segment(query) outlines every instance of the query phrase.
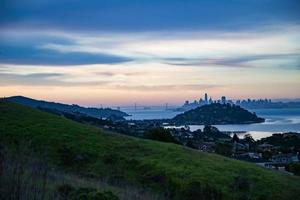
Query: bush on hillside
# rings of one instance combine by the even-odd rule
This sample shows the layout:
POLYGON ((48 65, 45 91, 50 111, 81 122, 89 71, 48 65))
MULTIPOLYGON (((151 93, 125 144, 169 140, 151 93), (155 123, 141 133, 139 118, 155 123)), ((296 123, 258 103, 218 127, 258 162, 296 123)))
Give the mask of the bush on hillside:
POLYGON ((59 148, 57 153, 58 153, 59 160, 62 165, 67 167, 71 167, 76 165, 78 167, 82 165, 84 165, 88 163, 90 159, 90 157, 88 154, 84 153, 76 153, 72 148, 65 145, 63 145, 63 146, 59 148))
POLYGON ((195 181, 190 183, 189 183, 182 192, 181 195, 181 199, 186 200, 200 200, 198 199, 205 200, 209 200, 213 199, 214 200, 218 200, 222 199, 222 192, 220 191, 216 188, 209 185, 205 184, 204 185, 197 181, 195 181))
MULTIPOLYGON (((243 175, 240 175, 235 177, 234 178, 233 182, 232 185, 233 194, 236 196, 233 198, 243 200, 252 199, 253 193, 252 189, 251 191, 253 185, 251 185, 251 183, 247 177, 243 175)), ((264 198, 260 196, 259 199, 264 198)))
POLYGON ((228 143, 222 143, 220 142, 216 144, 215 151, 216 153, 222 155, 227 156, 231 156, 232 154, 232 145, 228 143))
POLYGON ((46 161, 46 159, 42 159, 25 144, 14 143, 15 146, 5 144, 0 142, 0 200, 13 200, 15 199, 20 200, 43 199, 52 195, 50 193, 47 189, 47 187, 49 180, 49 175, 50 167, 46 161))
POLYGON ((86 187, 82 187, 76 188, 70 185, 66 184, 62 185, 57 188, 57 198, 60 200, 119 200, 119 198, 114 194, 110 191, 103 191, 101 192, 93 188, 86 187))
POLYGON ((298 176, 300 176, 300 162, 295 162, 297 163, 292 163, 288 165, 288 171, 289 171, 298 176))
POLYGON ((168 129, 160 128, 153 128, 148 130, 147 130, 144 135, 145 138, 159 141, 172 143, 179 144, 181 143, 178 141, 173 137, 168 129))

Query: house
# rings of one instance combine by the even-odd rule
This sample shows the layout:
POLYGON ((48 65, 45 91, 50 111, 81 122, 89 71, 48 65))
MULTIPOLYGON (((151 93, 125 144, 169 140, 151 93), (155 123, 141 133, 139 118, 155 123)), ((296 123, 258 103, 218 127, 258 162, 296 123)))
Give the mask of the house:
POLYGON ((236 153, 245 151, 249 149, 249 145, 248 144, 244 144, 239 142, 234 141, 233 144, 233 152, 236 153))
POLYGON ((273 156, 272 156, 271 160, 273 163, 280 164, 288 164, 292 162, 299 162, 298 153, 296 154, 291 153, 287 154, 284 154, 280 153, 280 154, 273 156))
POLYGON ((276 168, 272 162, 260 162, 255 164, 258 164, 256 165, 269 169, 276 169, 276 168))
POLYGON ((214 151, 216 144, 215 142, 205 142, 203 143, 199 146, 199 148, 200 150, 206 152, 214 152, 214 151))
POLYGON ((267 143, 263 143, 263 144, 258 145, 258 148, 263 151, 270 151, 275 147, 272 145, 267 143))
POLYGON ((244 160, 252 162, 261 162, 265 160, 262 159, 262 155, 258 153, 252 152, 245 152, 247 153, 243 153, 235 155, 236 160, 237 159, 244 160))

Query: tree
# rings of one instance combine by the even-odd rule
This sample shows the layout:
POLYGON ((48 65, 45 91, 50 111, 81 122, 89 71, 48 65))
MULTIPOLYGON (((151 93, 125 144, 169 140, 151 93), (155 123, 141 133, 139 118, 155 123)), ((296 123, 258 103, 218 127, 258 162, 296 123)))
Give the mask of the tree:
POLYGON ((232 140, 232 142, 239 142, 239 139, 237 135, 235 134, 234 133, 232 140))
POLYGON ((255 142, 255 141, 251 135, 252 134, 245 134, 244 136, 244 140, 250 144, 254 144, 255 142))
POLYGON ((194 144, 192 140, 188 140, 186 144, 186 146, 194 149, 198 149, 197 148, 194 144))
POLYGON ((164 142, 168 142, 178 144, 180 144, 180 142, 178 141, 171 135, 170 130, 166 129, 159 127, 161 128, 155 128, 149 129, 145 132, 144 137, 148 139, 156 140, 164 142))
POLYGON ((252 150, 254 149, 255 145, 255 141, 251 135, 250 134, 246 134, 245 136, 244 134, 244 141, 249 144, 249 149, 252 150))
POLYGON ((288 170, 298 176, 300 176, 300 163, 298 162, 296 163, 292 163, 288 165, 288 170))
POLYGON ((203 132, 210 134, 216 133, 220 133, 220 132, 216 127, 209 125, 205 125, 203 129, 203 132))
POLYGON ((227 143, 217 143, 215 148, 215 152, 218 154, 220 154, 226 156, 231 156, 232 154, 232 145, 227 143))

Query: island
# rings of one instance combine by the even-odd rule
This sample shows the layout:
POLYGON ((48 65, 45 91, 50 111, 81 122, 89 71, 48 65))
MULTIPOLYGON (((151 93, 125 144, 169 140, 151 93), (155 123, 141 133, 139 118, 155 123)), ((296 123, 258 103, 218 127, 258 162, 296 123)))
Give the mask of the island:
POLYGON ((265 119, 257 116, 256 114, 249 111, 239 106, 233 104, 229 104, 213 103, 214 104, 204 105, 196 108, 185 112, 176 116, 172 120, 172 122, 177 125, 204 125, 208 124, 212 125, 231 124, 243 124, 260 123, 265 121, 265 119))

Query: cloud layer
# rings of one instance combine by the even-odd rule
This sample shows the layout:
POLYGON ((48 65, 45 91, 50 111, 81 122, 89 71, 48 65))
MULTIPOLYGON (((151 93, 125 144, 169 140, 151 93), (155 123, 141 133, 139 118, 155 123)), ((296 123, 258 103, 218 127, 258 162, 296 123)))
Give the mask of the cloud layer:
POLYGON ((126 33, 102 32, 85 33, 48 31, 23 30, 19 30, 17 34, 9 31, 4 31, 0 32, 1 37, 0 44, 1 49, 0 54, 0 62, 14 64, 55 65, 73 65, 119 63, 132 62, 130 61, 141 62, 153 61, 175 65, 183 65, 199 66, 218 65, 230 67, 242 67, 246 66, 251 67, 249 63, 262 60, 274 60, 274 63, 281 59, 299 61, 300 50, 298 45, 300 41, 300 26, 288 26, 284 27, 270 27, 270 31, 264 31, 260 30, 249 32, 207 32, 195 31, 191 32, 177 32, 169 34, 166 32, 130 32, 126 33))
POLYGON ((186 99, 198 98, 205 90, 215 97, 226 95, 233 98, 246 97, 299 97, 300 70, 300 4, 298 0, 246 0, 187 1, 175 0, 132 1, 110 0, 89 1, 69 0, 64 1, 50 0, 29 0, 25 1, 9 0, 1 2, 0 13, 0 94, 4 96, 20 94, 35 97, 47 97, 58 101, 62 100, 77 103, 96 104, 100 101, 108 104, 140 101, 145 102, 164 102, 168 101, 179 103, 186 99))

